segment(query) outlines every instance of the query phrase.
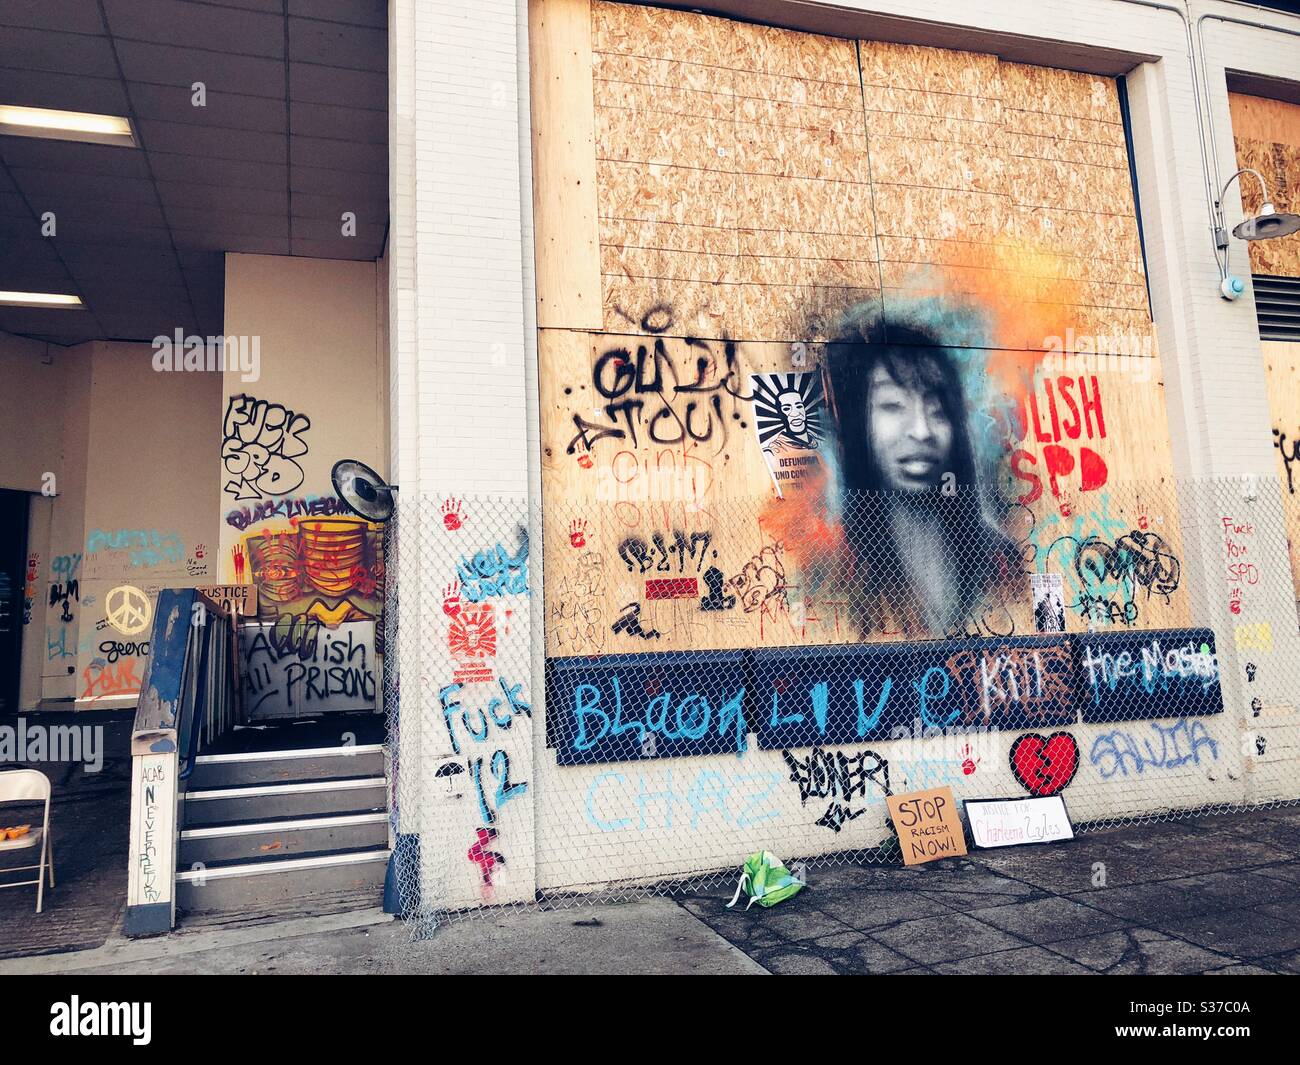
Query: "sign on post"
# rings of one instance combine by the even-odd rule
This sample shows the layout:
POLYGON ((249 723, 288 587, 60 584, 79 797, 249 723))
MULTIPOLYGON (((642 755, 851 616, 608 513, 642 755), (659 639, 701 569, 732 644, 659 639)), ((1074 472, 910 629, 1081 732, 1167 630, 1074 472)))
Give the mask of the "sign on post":
POLYGON ((914 865, 946 857, 962 856, 967 853, 962 825, 951 788, 941 787, 897 796, 891 796, 886 799, 891 818, 898 832, 904 864, 914 865))
POLYGON ((236 614, 241 617, 250 618, 256 617, 258 609, 257 586, 253 584, 229 584, 203 587, 196 589, 206 598, 213 601, 228 614, 236 614))

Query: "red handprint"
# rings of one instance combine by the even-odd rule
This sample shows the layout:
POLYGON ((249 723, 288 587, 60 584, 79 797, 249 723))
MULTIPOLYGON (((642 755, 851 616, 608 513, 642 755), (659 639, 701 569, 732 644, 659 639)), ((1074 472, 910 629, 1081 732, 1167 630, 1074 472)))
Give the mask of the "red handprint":
POLYGON ((442 503, 443 524, 447 530, 452 531, 459 529, 463 522, 461 511, 461 501, 454 498, 449 498, 442 503))
POLYGON ((582 519, 574 519, 570 525, 570 542, 572 547, 577 548, 581 548, 585 546, 585 533, 587 525, 586 521, 582 519))
POLYGON ((455 616, 460 610, 460 581, 456 580, 444 587, 444 597, 442 607, 444 613, 449 616, 455 616))
POLYGON ((232 557, 234 565, 236 579, 236 583, 243 583, 243 578, 245 566, 245 558, 242 544, 235 546, 232 550, 232 557))

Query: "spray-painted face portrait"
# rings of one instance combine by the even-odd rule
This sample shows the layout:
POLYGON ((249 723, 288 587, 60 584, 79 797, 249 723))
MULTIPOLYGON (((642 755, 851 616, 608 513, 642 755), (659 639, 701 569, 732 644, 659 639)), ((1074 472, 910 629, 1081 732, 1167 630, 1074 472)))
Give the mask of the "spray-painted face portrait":
POLYGON ((881 361, 873 367, 866 389, 868 445, 877 465, 881 485, 891 491, 914 492, 936 487, 948 469, 955 429, 939 392, 921 371, 901 375, 903 380, 896 379, 887 363, 881 361))
POLYGON ((789 431, 796 436, 803 436, 807 428, 807 418, 805 405, 802 395, 797 391, 792 390, 784 392, 778 397, 779 409, 789 431))

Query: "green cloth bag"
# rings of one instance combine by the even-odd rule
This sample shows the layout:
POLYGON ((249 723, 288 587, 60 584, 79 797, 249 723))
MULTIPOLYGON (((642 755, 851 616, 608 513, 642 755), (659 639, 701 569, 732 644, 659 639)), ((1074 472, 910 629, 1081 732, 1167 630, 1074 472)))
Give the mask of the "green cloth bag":
POLYGON ((746 910, 756 902, 765 907, 770 907, 795 895, 805 886, 804 882, 796 878, 779 858, 770 852, 762 851, 753 854, 746 860, 734 895, 727 908, 733 907, 738 901, 742 891, 750 895, 746 910))

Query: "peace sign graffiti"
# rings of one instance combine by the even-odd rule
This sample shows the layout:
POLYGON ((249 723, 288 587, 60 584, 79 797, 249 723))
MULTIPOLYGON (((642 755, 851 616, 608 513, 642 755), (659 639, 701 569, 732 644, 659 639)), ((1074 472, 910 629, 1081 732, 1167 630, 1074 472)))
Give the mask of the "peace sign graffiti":
POLYGON ((105 601, 105 613, 108 621, 116 630, 124 635, 135 635, 147 629, 152 619, 152 606, 147 595, 138 588, 128 585, 122 585, 114 588, 108 592, 105 601))

